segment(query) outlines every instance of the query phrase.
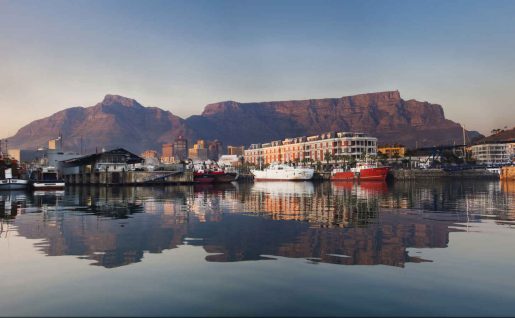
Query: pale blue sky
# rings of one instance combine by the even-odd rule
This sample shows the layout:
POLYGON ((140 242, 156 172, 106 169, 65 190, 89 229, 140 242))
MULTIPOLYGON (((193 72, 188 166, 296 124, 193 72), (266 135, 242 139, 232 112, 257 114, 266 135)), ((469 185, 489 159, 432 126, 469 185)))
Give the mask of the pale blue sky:
POLYGON ((0 1, 0 111, 3 118, 10 118, 0 125, 0 137, 12 135, 25 124, 71 106, 89 106, 99 102, 107 92, 134 98, 146 106, 158 106, 182 117, 200 113, 206 104, 224 100, 259 101, 336 97, 362 93, 398 89, 404 99, 414 99, 442 104, 447 118, 465 124, 465 128, 487 133, 493 128, 511 127, 515 125, 515 1, 175 1, 0 1))

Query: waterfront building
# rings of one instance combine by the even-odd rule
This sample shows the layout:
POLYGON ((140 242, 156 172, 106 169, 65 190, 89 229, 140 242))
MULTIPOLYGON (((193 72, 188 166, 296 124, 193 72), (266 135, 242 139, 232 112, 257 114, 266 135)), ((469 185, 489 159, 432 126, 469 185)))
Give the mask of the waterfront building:
POLYGON ((244 150, 245 150, 244 146, 234 146, 228 145, 227 148, 227 155, 232 155, 243 156, 244 154, 244 150))
POLYGON ((188 157, 193 160, 206 161, 208 158, 208 149, 206 146, 206 141, 204 140, 197 140, 197 141, 193 146, 193 147, 188 150, 188 157))
POLYGON ((34 161, 40 158, 43 158, 45 154, 42 150, 35 150, 15 149, 8 149, 8 157, 12 158, 18 161, 19 162, 29 162, 34 161))
POLYGON ((183 137, 184 136, 179 136, 173 143, 173 156, 176 160, 180 161, 182 160, 186 160, 188 156, 188 140, 183 137))
POLYGON ((502 164, 511 163, 513 159, 513 154, 514 148, 515 143, 492 143, 488 144, 480 144, 471 146, 472 158, 475 159, 478 164, 502 164))
POLYGON ((136 164, 140 164, 144 162, 144 159, 122 148, 119 148, 108 151, 89 155, 63 161, 64 175, 81 174, 89 174, 99 172, 124 172, 134 170, 136 164))
POLYGON ((397 157, 401 158, 405 156, 406 150, 405 146, 399 145, 392 145, 394 146, 389 145, 386 145, 378 147, 377 152, 385 155, 389 158, 393 158, 397 157))
POLYGON ((217 161, 219 158, 223 153, 223 146, 222 142, 218 140, 213 140, 215 141, 210 141, 208 144, 208 159, 212 160, 217 161))
POLYGON ((59 171, 57 172, 61 173, 63 168, 62 162, 66 160, 69 160, 81 157, 82 156, 80 153, 69 151, 61 151, 48 149, 46 152, 43 159, 41 160, 43 166, 49 166, 54 167, 59 171))
POLYGON ((256 165, 260 163, 267 164, 274 162, 286 163, 287 162, 301 162, 305 161, 316 162, 323 162, 327 159, 334 160, 335 157, 344 157, 357 159, 364 155, 369 155, 373 156, 377 155, 377 138, 369 136, 363 133, 345 132, 331 132, 307 137, 298 137, 279 140, 261 144, 253 144, 247 149, 244 152, 245 161, 256 165), (331 158, 325 158, 328 153, 331 158))
POLYGON ((56 150, 60 151, 62 148, 62 139, 60 136, 59 138, 50 140, 48 142, 48 149, 51 150, 56 150))
POLYGON ((162 156, 165 157, 173 157, 173 144, 163 144, 162 147, 162 156))
POLYGON ((160 161, 165 164, 175 163, 175 159, 173 155, 173 144, 163 144, 162 147, 162 154, 160 158, 160 161))

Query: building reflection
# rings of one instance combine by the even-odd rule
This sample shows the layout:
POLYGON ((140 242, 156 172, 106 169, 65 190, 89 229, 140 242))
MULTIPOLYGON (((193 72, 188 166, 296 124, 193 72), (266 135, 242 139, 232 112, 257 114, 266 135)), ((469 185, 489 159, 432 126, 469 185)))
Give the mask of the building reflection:
POLYGON ((449 232, 458 231, 464 222, 479 222, 485 213, 493 213, 500 219, 513 219, 513 186, 494 183, 465 184, 439 183, 416 184, 400 183, 390 186, 380 183, 362 183, 261 182, 252 184, 238 184, 197 186, 145 187, 70 187, 63 193, 18 193, 0 194, 0 214, 3 220, 12 222, 20 236, 43 241, 36 243, 37 248, 47 256, 72 255, 95 261, 91 264, 111 268, 141 262, 145 253, 157 253, 186 244, 200 245, 208 252, 207 261, 226 262, 267 259, 277 256, 309 259, 316 262, 352 265, 385 265, 403 267, 406 263, 428 261, 408 254, 409 248, 445 248, 449 244, 449 232))

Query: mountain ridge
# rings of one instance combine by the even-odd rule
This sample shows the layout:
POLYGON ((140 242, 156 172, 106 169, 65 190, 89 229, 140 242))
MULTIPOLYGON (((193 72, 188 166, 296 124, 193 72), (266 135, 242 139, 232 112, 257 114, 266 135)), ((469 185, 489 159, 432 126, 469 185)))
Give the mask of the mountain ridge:
MULTIPOLYGON (((462 130, 461 125, 445 118, 443 107, 437 104, 402 99, 400 94, 397 90, 331 98, 241 103, 231 100, 207 104, 200 115, 193 115, 184 119, 158 107, 145 107, 134 99, 108 93, 101 102, 89 107, 76 106, 62 110, 44 118, 36 120, 21 128, 9 141, 10 146, 25 149, 34 149, 46 145, 49 140, 57 137, 61 132, 64 142, 64 148, 78 151, 82 147, 86 152, 101 148, 123 147, 137 153, 150 149, 160 150, 161 144, 172 142, 178 135, 193 140, 199 138, 211 140, 218 139, 225 144, 246 145, 299 136, 314 135, 329 131, 359 131, 378 137, 380 144, 397 142, 410 146, 429 146, 441 144, 451 144, 462 139, 462 130)), ((470 139, 483 135, 470 130, 467 135, 470 139)))

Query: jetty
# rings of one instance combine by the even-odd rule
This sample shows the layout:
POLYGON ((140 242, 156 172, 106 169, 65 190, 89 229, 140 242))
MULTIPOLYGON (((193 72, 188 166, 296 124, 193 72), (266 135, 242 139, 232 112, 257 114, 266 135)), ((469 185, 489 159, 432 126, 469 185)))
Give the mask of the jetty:
POLYGON ((389 173, 393 176, 394 180, 405 180, 428 179, 450 178, 471 179, 499 179, 499 174, 485 169, 472 169, 456 170, 434 169, 392 169, 389 173))

